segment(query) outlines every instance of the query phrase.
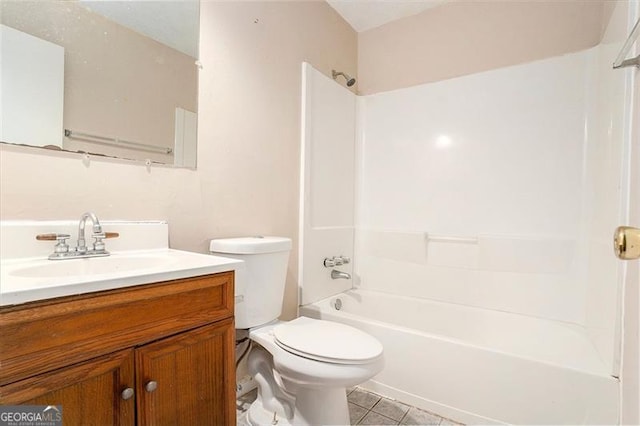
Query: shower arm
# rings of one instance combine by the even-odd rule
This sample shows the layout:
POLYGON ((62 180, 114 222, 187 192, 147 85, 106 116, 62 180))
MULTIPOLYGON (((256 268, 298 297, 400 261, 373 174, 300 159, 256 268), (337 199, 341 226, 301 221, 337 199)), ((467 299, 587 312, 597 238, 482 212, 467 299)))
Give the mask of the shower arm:
POLYGON ((346 81, 347 88, 348 87, 350 87, 354 85, 356 81, 356 79, 343 72, 334 70, 332 70, 332 77, 335 81, 336 80, 338 76, 342 76, 346 81))

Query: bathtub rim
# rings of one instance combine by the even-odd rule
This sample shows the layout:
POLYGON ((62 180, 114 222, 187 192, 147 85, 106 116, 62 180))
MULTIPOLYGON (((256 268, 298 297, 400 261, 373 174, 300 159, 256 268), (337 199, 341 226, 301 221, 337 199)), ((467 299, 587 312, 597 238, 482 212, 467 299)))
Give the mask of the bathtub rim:
MULTIPOLYGON (((558 368, 562 368, 596 377, 618 379, 618 377, 611 375, 590 339, 588 340, 601 363, 600 367, 603 371, 596 371, 584 369, 569 365, 528 356, 466 341, 462 339, 426 331, 419 330, 366 317, 336 309, 331 306, 331 300, 340 297, 340 295, 357 292, 370 293, 378 295, 386 295, 398 298, 415 300, 417 298, 358 288, 353 288, 344 292, 333 295, 309 304, 298 306, 298 312, 300 316, 306 316, 305 311, 326 313, 330 315, 342 316, 355 321, 362 321, 363 317, 367 323, 412 335, 442 340, 449 343, 456 344, 475 349, 487 351, 505 356, 510 356, 527 361, 539 363, 558 368), (328 308, 328 312, 322 310, 321 306, 328 308)), ((569 327, 574 331, 586 332, 580 325, 572 323, 558 321, 501 311, 495 311, 545 321, 556 322, 569 327)), ((471 309, 485 309, 483 308, 428 299, 424 299, 427 303, 448 304, 471 309)), ((333 320, 333 318, 323 318, 321 319, 333 320)))

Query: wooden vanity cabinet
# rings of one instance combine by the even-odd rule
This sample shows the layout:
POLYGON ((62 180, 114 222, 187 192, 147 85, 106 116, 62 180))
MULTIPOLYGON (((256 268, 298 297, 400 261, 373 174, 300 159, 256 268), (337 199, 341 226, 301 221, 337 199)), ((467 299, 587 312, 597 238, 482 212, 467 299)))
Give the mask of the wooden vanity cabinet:
POLYGON ((64 425, 235 425, 235 387, 233 297, 233 272, 225 273, 39 302, 0 309, 0 404, 62 405, 64 425))
POLYGON ((135 398, 124 399, 121 394, 129 385, 135 383, 133 350, 129 349, 65 368, 56 370, 3 386, 1 399, 2 404, 15 405, 62 405, 63 425, 135 425, 135 398))

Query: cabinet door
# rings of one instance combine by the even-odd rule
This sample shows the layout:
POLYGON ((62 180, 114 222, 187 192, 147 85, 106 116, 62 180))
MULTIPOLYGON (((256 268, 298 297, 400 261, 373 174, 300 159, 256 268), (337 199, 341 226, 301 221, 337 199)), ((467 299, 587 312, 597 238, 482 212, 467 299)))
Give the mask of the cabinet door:
POLYGON ((137 348, 135 358, 136 364, 138 425, 235 425, 235 379, 233 318, 216 323, 199 328, 137 348))
POLYGON ((77 425, 123 425, 132 426, 135 422, 135 405, 133 396, 122 392, 128 388, 134 389, 134 353, 132 349, 111 354, 82 363, 36 376, 0 387, 0 403, 4 405, 62 405, 62 418, 64 426, 77 425), (123 395, 129 397, 124 400, 123 395))

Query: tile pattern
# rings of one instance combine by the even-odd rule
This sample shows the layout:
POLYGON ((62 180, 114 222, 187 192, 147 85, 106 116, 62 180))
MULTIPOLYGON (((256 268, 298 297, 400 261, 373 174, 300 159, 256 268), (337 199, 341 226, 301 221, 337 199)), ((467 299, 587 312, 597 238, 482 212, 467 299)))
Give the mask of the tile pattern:
POLYGON ((461 424, 434 414, 408 405, 401 402, 383 397, 356 387, 347 389, 347 397, 349 406, 351 425, 461 425, 461 424))
MULTIPOLYGON (((444 426, 461 424, 432 413, 413 407, 398 401, 382 397, 376 394, 356 387, 347 389, 347 396, 351 425, 435 425, 444 426)), ((239 426, 249 425, 246 421, 246 412, 253 401, 257 396, 257 389, 236 400, 236 412, 239 426)))

